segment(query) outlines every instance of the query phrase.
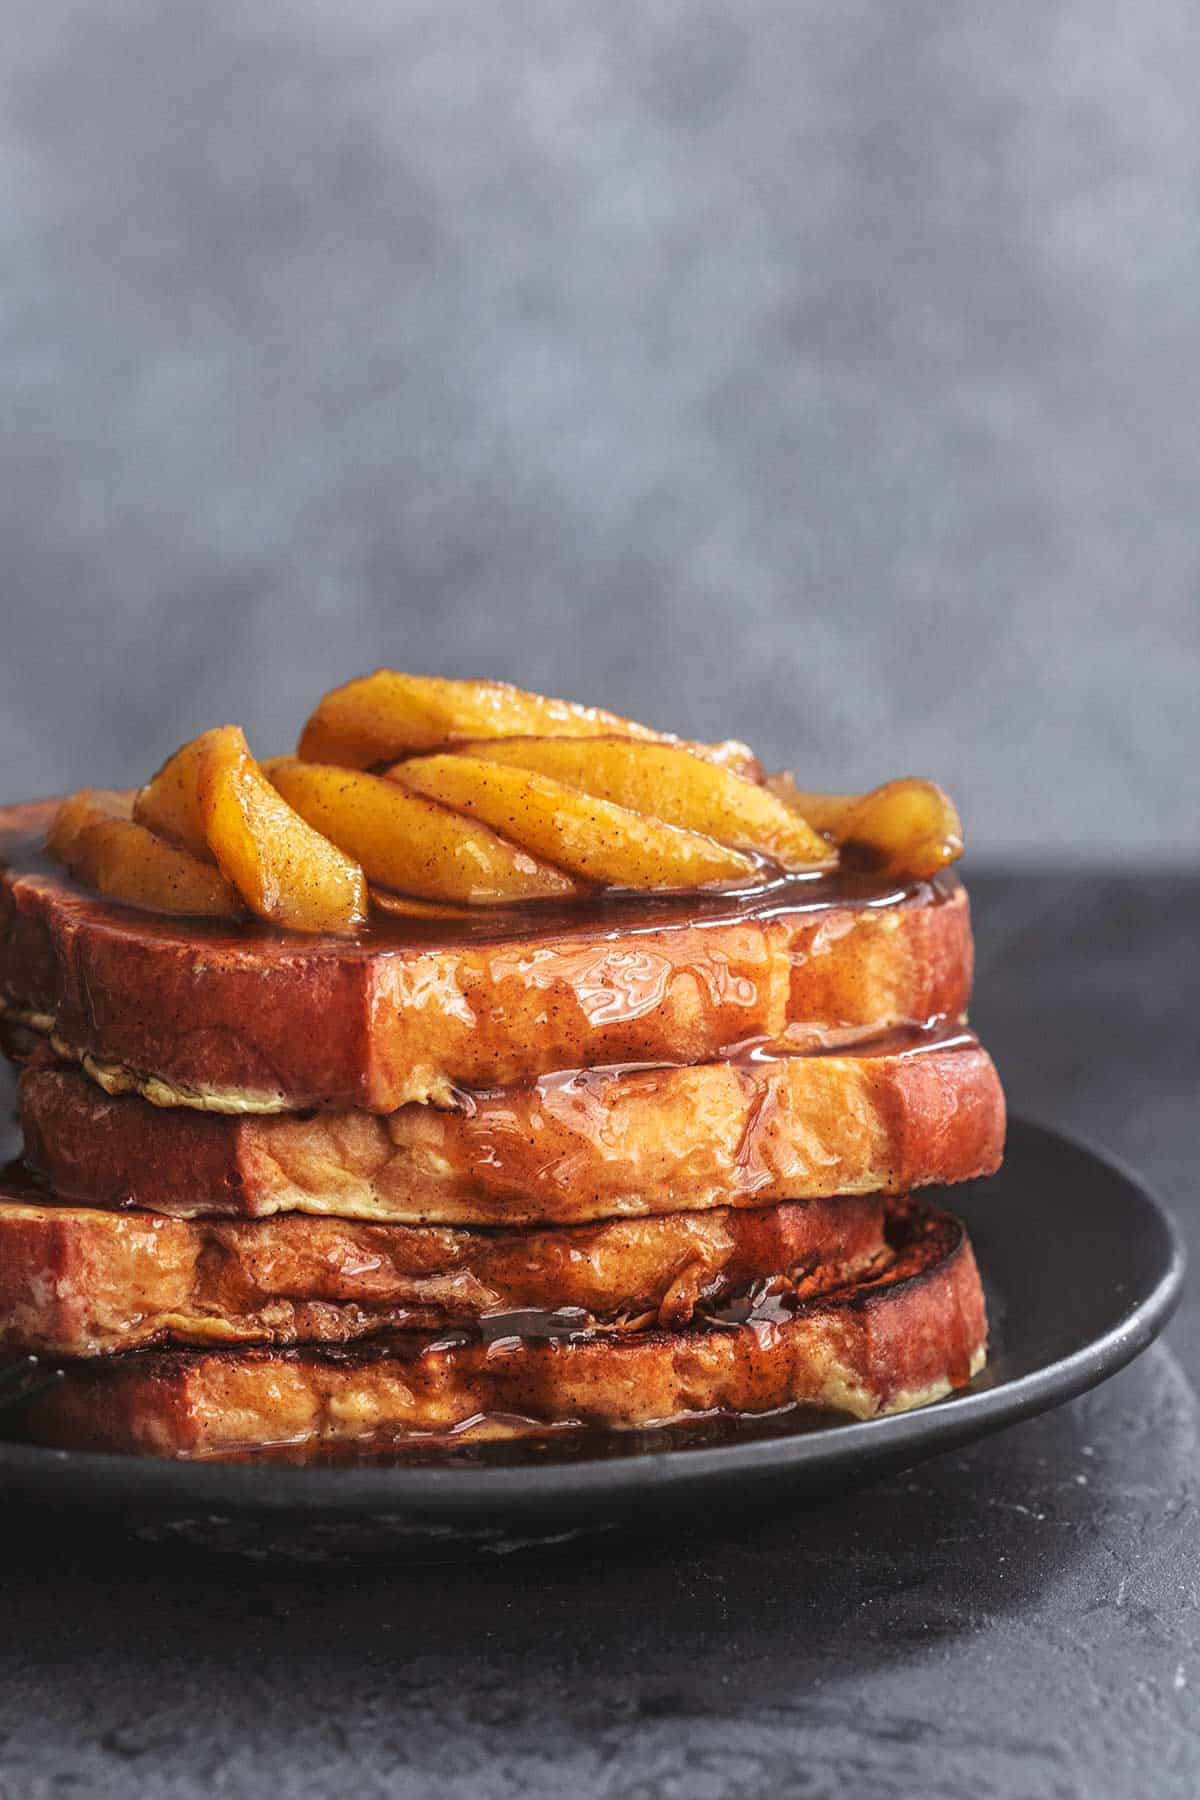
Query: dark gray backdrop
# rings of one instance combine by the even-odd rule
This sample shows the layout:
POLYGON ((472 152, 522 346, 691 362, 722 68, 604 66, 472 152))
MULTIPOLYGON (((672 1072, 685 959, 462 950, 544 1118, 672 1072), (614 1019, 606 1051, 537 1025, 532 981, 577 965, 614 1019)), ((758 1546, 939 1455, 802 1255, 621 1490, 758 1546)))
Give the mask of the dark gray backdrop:
POLYGON ((1191 0, 1012 0, 1003 8, 941 0, 708 1, 274 0, 256 7, 191 0, 8 0, 0 91, 0 499, 3 551, 0 783, 8 795, 138 777, 183 735, 234 717, 263 751, 283 747, 322 686, 381 661, 441 672, 495 672, 701 734, 743 734, 814 783, 863 784, 909 767, 942 775, 961 799, 975 845, 991 853, 1175 854, 1196 848, 1197 531, 1200 329, 1200 11, 1191 0))

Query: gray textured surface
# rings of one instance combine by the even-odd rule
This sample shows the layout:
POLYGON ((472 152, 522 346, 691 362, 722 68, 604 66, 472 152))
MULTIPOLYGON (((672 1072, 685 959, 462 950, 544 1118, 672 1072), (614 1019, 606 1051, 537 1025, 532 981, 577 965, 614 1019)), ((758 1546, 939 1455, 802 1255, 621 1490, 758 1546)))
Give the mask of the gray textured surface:
MULTIPOLYGON (((471 1567, 295 1573, 163 1553, 28 1519, 0 1539, 0 1788, 10 1800, 196 1800, 215 1794, 279 1800, 413 1800, 432 1792, 451 1800, 717 1800, 773 1794, 791 1800, 1194 1800, 1200 1781, 1200 1306, 1193 1291, 1163 1344, 1094 1395, 979 1445, 825 1506, 704 1536, 471 1567)), ((1189 880, 977 880, 981 998, 975 1014, 1016 1100, 1137 1160, 1170 1200, 1200 1262, 1200 1203, 1195 1184, 1197 875, 1189 880)))
POLYGON ((1167 1352, 1156 1348, 1141 1364, 1066 1412, 847 1500, 741 1533, 515 1565, 320 1575, 91 1555, 64 1544, 51 1574, 11 1548, 4 1555, 23 1566, 6 1583, 21 1629, 2 1657, 0 1778, 12 1800, 196 1800, 216 1794, 279 1800, 424 1800, 762 1800, 1135 1800, 1193 1800, 1200 1785, 1200 1576, 1197 1571, 1200 1434, 1195 1396, 1167 1352))
POLYGON ((375 663, 506 675, 703 733, 740 732, 817 783, 865 783, 911 766, 952 782, 977 842, 997 851, 1057 848, 1169 853, 1196 840, 1196 701, 1200 661, 1196 533, 1200 15, 1191 0, 1018 0, 1001 10, 956 0, 738 5, 732 0, 532 0, 527 4, 289 0, 264 8, 157 0, 10 0, 0 87, 0 498, 5 656, 0 664, 1 796, 136 776, 184 735, 232 715, 275 749, 324 685, 375 663))

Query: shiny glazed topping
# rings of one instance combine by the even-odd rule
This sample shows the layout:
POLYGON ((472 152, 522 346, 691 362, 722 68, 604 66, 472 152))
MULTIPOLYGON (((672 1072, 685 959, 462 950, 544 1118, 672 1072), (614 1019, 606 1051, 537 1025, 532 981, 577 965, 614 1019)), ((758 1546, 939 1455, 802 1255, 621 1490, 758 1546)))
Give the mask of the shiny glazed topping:
POLYGON ((361 930, 369 910, 446 922, 477 911, 526 903, 579 905, 614 892, 638 895, 758 892, 780 878, 851 868, 885 880, 931 878, 961 853, 961 828, 949 798, 931 783, 906 777, 862 797, 804 794, 788 775, 767 780, 744 744, 692 744, 609 714, 486 682, 453 682, 384 670, 328 694, 303 730, 299 754, 257 763, 239 727, 219 726, 182 746, 136 796, 89 788, 67 798, 50 824, 48 851, 90 888, 145 911, 214 919, 257 918, 289 930, 347 936, 361 930))

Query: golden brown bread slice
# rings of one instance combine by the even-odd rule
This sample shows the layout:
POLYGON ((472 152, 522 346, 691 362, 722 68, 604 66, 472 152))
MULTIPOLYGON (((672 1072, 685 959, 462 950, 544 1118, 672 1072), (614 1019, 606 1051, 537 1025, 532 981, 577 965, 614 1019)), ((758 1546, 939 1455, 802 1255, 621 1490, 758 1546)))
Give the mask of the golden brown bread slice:
POLYGON ((20 1076, 20 1104, 28 1158, 57 1194, 98 1207, 133 1205, 168 1214, 256 1216, 292 1211, 387 1221, 510 1225, 547 1221, 564 1223, 876 1191, 899 1193, 930 1182, 954 1182, 994 1171, 1002 1154, 1005 1119, 1002 1089, 989 1057, 968 1032, 950 1036, 904 1034, 877 1042, 872 1053, 772 1057, 758 1051, 736 1060, 678 1068, 567 1071, 524 1087, 461 1095, 454 1111, 414 1104, 386 1117, 360 1112, 222 1118, 188 1109, 158 1109, 133 1096, 111 1098, 75 1070, 30 1066, 20 1076))
POLYGON ((0 812, 0 997, 20 1019, 32 1021, 113 1090, 138 1090, 157 1103, 237 1112, 286 1110, 321 1104, 387 1113, 410 1101, 449 1101, 455 1088, 516 1084, 557 1068, 621 1062, 690 1063, 711 1060, 749 1039, 793 1039, 800 1045, 864 1036, 903 1022, 961 1015, 969 998, 972 956, 966 894, 953 875, 889 893, 798 875, 750 896, 615 897, 587 905, 536 903, 464 919, 389 918, 349 941, 151 916, 87 894, 37 856, 53 801, 0 812))
POLYGON ((894 1256, 877 1276, 787 1309, 769 1303, 745 1323, 561 1340, 385 1337, 351 1348, 177 1352, 143 1351, 71 1365, 64 1379, 29 1406, 28 1427, 36 1440, 60 1446, 174 1456, 222 1456, 262 1445, 389 1442, 411 1439, 529 1434, 566 1422, 622 1430, 717 1413, 756 1414, 800 1404, 866 1417, 926 1403, 962 1385, 983 1365, 986 1340, 985 1301, 964 1229, 947 1215, 918 1208, 898 1212, 892 1230, 894 1256))
POLYGON ((178 1220, 141 1212, 115 1213, 39 1201, 31 1185, 12 1178, 0 1187, 0 1345, 47 1356, 84 1357, 156 1345, 347 1342, 390 1328, 433 1330, 482 1317, 570 1310, 581 1324, 599 1321, 621 1329, 686 1324, 696 1308, 742 1292, 762 1277, 781 1276, 801 1295, 821 1291, 863 1275, 885 1252, 883 1200, 855 1197, 541 1230, 463 1231, 440 1227, 371 1224, 290 1214, 268 1220, 178 1220))

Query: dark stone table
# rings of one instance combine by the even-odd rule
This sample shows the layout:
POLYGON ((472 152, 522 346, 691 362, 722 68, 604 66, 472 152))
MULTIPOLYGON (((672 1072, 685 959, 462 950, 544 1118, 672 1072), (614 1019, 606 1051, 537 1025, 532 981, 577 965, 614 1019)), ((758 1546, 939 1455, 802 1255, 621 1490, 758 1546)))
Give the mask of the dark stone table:
MULTIPOLYGON (((290 1797, 629 1797, 806 1796, 1193 1800, 1200 1791, 1200 1416, 1193 1382, 1200 1360, 1200 1303, 1188 1295, 1167 1339, 1107 1386, 1060 1411, 863 1492, 768 1521, 677 1537, 476 1566, 303 1572, 152 1551, 115 1540, 99 1554, 25 1520, 12 1522, 0 1549, 0 1788, 5 1800, 232 1795, 290 1797)), ((1200 878, 987 878, 974 879, 980 947, 976 1023, 998 1060, 1014 1105, 1092 1137, 1136 1164, 1173 1206, 1200 1268, 1200 1209, 1195 1188, 1200 1009, 1196 978, 1200 878)))

